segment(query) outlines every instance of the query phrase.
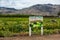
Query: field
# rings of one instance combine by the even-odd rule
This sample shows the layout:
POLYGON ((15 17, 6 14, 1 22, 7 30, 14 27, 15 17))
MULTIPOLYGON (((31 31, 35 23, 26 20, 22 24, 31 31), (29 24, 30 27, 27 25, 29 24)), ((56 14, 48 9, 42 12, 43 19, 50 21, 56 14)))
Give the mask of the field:
POLYGON ((43 21, 44 25, 43 23, 44 27, 44 32, 47 34, 56 34, 60 33, 60 18, 58 17, 44 17, 44 23, 43 21))
POLYGON ((23 18, 15 17, 1 17, 0 20, 0 36, 10 36, 16 33, 19 33, 28 31, 28 18, 24 17, 26 18, 21 17, 23 18))
MULTIPOLYGON (((0 17, 0 36, 10 36, 20 34, 24 35, 27 34, 28 36, 29 26, 29 18, 27 17, 0 17), (9 33, 8 34, 8 32, 9 32, 9 33)), ((47 34, 48 35, 49 34, 53 34, 60 33, 60 25, 59 21, 60 23, 60 18, 56 17, 44 17, 43 23, 44 31, 45 36, 47 34), (54 22, 54 20, 55 20, 55 21, 54 22)), ((32 27, 32 34, 40 34, 41 30, 40 32, 40 27, 34 27, 36 28, 32 27)))
MULTIPOLYGON (((28 35, 29 29, 29 18, 27 17, 0 17, 0 37, 8 37, 15 36, 24 35, 28 35)), ((59 21, 60 23, 60 18, 56 17, 44 17, 43 23, 44 31, 44 35, 56 34, 60 34, 60 25, 59 21)), ((41 32, 40 27, 34 27, 36 28, 32 27, 32 34, 35 35, 40 35, 41 32)))

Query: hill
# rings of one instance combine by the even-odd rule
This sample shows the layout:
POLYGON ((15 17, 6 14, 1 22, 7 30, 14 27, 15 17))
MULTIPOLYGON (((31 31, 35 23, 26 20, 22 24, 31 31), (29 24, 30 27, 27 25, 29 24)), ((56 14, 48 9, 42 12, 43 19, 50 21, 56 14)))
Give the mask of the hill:
POLYGON ((57 16, 57 14, 60 10, 60 5, 47 4, 38 4, 31 6, 27 8, 19 9, 20 10, 12 8, 0 7, 0 14, 13 14, 11 15, 15 14, 13 15, 17 14, 24 15, 22 14, 27 15, 36 15, 49 16, 57 16))

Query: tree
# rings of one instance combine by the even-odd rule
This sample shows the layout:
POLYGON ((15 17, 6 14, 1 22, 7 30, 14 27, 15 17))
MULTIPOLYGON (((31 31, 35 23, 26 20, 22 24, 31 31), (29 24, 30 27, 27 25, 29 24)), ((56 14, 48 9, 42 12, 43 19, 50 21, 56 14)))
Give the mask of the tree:
POLYGON ((60 18, 60 12, 59 10, 58 15, 60 18))
POLYGON ((60 12, 58 12, 58 16, 60 16, 60 12))

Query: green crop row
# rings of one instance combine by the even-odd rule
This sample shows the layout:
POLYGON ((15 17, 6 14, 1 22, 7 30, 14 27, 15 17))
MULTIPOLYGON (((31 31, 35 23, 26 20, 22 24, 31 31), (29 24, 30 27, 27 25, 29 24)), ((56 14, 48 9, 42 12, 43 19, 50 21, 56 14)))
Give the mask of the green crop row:
MULTIPOLYGON (((11 36, 15 33, 19 33, 23 32, 24 33, 29 31, 29 18, 27 17, 0 17, 0 36, 11 36)), ((56 17, 53 17, 49 18, 51 17, 47 18, 49 17, 44 17, 43 24, 44 30, 44 34, 49 34, 60 33, 60 29, 59 31, 60 27, 60 18, 56 17), (54 20, 56 21, 51 21, 54 20)), ((37 28, 32 27, 32 33, 35 34, 33 33, 40 34, 41 30, 40 32, 41 27, 35 27, 37 28)))

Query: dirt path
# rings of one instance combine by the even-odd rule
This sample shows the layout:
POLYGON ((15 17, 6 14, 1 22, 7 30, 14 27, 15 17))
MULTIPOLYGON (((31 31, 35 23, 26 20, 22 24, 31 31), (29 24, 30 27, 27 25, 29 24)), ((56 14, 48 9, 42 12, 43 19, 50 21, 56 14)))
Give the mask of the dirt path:
POLYGON ((52 35, 48 35, 40 36, 35 35, 30 37, 29 36, 25 36, 13 37, 3 37, 5 38, 0 37, 0 40, 60 40, 60 34, 56 34, 52 35))

